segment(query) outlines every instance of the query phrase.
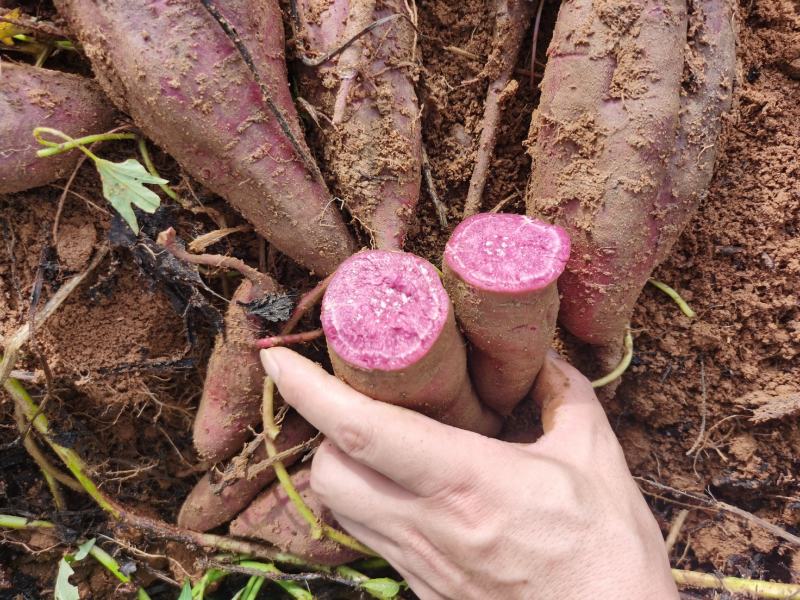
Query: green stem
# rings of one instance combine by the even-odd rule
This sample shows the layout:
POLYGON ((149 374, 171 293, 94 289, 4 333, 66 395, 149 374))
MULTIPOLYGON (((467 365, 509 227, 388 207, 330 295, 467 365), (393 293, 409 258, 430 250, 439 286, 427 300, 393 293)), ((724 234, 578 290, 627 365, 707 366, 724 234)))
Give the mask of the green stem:
POLYGON ((114 518, 119 519, 120 514, 117 508, 112 505, 86 474, 87 469, 80 456, 71 449, 60 445, 52 440, 48 420, 18 380, 9 377, 3 385, 6 390, 22 409, 27 419, 32 422, 35 429, 39 432, 81 485, 100 507, 111 514, 114 518))
POLYGON ((131 578, 121 572, 119 563, 109 554, 95 543, 89 551, 89 554, 93 557, 122 583, 131 583, 131 578))
POLYGON ((0 514, 0 528, 13 529, 17 530, 32 529, 53 528, 56 526, 52 522, 41 520, 34 520, 12 515, 0 514))
POLYGON ((612 382, 622 375, 630 365, 633 355, 633 339, 630 330, 626 330, 624 341, 624 350, 625 352, 619 364, 608 374, 598 379, 591 382, 592 388, 600 388, 612 382))
MULTIPOLYGON (((313 600, 313 595, 296 582, 286 580, 274 579, 273 582, 279 586, 294 598, 298 600, 313 600)), ((243 567, 261 570, 267 573, 278 575, 284 574, 273 564, 262 563, 257 561, 241 560, 238 564, 243 567)), ((264 578, 258 576, 259 581, 256 594, 263 584, 264 578)))
MULTIPOLYGON (((143 159, 144 164, 149 173, 154 176, 161 178, 152 161, 145 139, 139 136, 138 141, 138 147, 143 159)), ((177 193, 167 184, 158 184, 160 188, 166 195, 183 206, 181 199, 177 193)))
MULTIPOLYGON (((306 504, 296 489, 285 467, 281 461, 274 461, 273 469, 280 484, 300 515, 309 524, 311 539, 319 539, 324 535, 341 545, 369 556, 378 556, 376 553, 351 536, 332 527, 321 521, 306 504)), ((269 459, 273 459, 278 453, 274 441, 280 431, 274 420, 274 383, 268 375, 264 381, 262 400, 262 416, 265 435, 265 445, 269 459)))
POLYGON ((668 296, 676 303, 683 314, 690 318, 694 318, 697 314, 680 295, 675 289, 660 281, 651 278, 647 281, 655 287, 663 292, 668 296))
POLYGON ((711 589, 725 591, 738 594, 746 594, 753 597, 767 599, 800 599, 800 585, 780 583, 733 577, 725 577, 712 574, 676 569, 672 569, 673 578, 679 586, 703 589, 711 589))
POLYGON ((37 157, 47 157, 52 156, 77 148, 84 152, 88 156, 96 161, 98 157, 88 150, 85 146, 90 145, 96 142, 118 140, 135 140, 138 136, 132 133, 107 133, 90 135, 75 139, 56 129, 44 127, 38 127, 33 130, 33 135, 40 144, 49 148, 37 151, 37 157), (63 143, 56 143, 43 138, 41 134, 49 134, 65 140, 63 143))

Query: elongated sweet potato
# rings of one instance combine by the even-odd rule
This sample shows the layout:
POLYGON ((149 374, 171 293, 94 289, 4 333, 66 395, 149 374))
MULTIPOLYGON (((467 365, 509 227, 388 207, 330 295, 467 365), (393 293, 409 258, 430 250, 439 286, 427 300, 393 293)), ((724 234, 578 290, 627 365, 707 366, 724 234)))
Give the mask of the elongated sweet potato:
POLYGON ((375 250, 358 253, 343 263, 334 275, 323 298, 321 320, 335 374, 355 389, 374 399, 416 410, 447 424, 489 435, 497 434, 500 419, 481 405, 468 378, 464 342, 456 327, 452 305, 434 267, 423 259, 408 253, 375 250))
POLYGON ((570 247, 568 236, 561 228, 522 215, 483 213, 466 219, 456 227, 445 248, 443 264, 445 286, 453 302, 457 319, 471 345, 469 352, 469 371, 478 396, 487 406, 507 416, 530 389, 540 369, 554 335, 559 303, 556 281, 566 265, 570 247))
POLYGON ((276 0, 189 1, 143 0, 57 0, 56 6, 68 22, 91 60, 100 83, 118 106, 130 115, 145 134, 174 156, 192 176, 230 202, 270 243, 303 265, 326 275, 354 250, 354 245, 303 139, 294 107, 290 100, 284 62, 282 22, 276 0))
POLYGON ((689 15, 689 43, 686 63, 690 74, 684 82, 678 131, 667 179, 658 199, 658 207, 664 212, 659 230, 656 265, 665 259, 682 231, 695 213, 699 204, 706 194, 713 173, 723 115, 731 108, 736 67, 735 38, 732 9, 729 0, 706 0, 701 3, 693 3, 689 15))
MULTIPOLYGON (((219 493, 215 493, 211 477, 208 473, 196 484, 182 505, 177 521, 179 526, 196 531, 205 532, 231 520, 255 498, 261 490, 276 478, 273 468, 266 468, 251 478, 243 477, 223 488, 219 493)), ((281 424, 281 432, 276 440, 277 451, 281 452, 298 445, 313 437, 315 429, 295 412, 290 412, 281 424)), ((252 461, 256 463, 266 459, 266 451, 263 444, 253 454, 252 461)), ((282 460, 288 466, 294 463, 302 457, 302 452, 282 460)))
POLYGON ((57 129, 73 137, 79 137, 108 130, 113 125, 114 109, 95 82, 80 76, 47 69, 4 62, 0 67, 0 194, 15 192, 42 185, 68 175, 81 155, 78 150, 46 158, 37 158, 36 153, 41 147, 32 136, 33 129, 39 126, 57 129))
MULTIPOLYGON (((353 550, 344 547, 326 537, 316 540, 311 538, 309 525, 297 511, 280 485, 276 483, 256 498, 250 506, 231 523, 230 533, 235 536, 261 539, 273 544, 286 551, 316 563, 328 565, 338 565, 351 561, 362 556, 353 550)), ((291 476, 292 481, 306 504, 315 515, 331 526, 339 528, 328 509, 324 507, 310 488, 310 463, 294 471, 291 476)))
POLYGON ((263 285, 254 285, 250 280, 244 280, 234 293, 225 316, 225 331, 217 339, 209 361, 202 396, 194 422, 193 437, 195 447, 200 455, 211 461, 224 460, 237 452, 251 435, 250 428, 261 421, 261 406, 260 399, 264 375, 255 341, 261 337, 261 324, 258 317, 248 315, 241 303, 248 303, 269 292, 277 292, 277 286, 265 275, 263 285))
POLYGON ((659 242, 665 216, 659 198, 666 181, 678 123, 680 88, 687 31, 686 0, 572 0, 561 5, 541 88, 541 100, 531 123, 533 169, 527 192, 527 213, 561 225, 572 240, 572 254, 558 285, 562 295, 559 318, 563 325, 580 340, 602 346, 620 346, 634 303, 659 257, 659 242))
MULTIPOLYGON (((326 164, 334 182, 334 190, 351 212, 372 235, 377 249, 402 249, 408 224, 419 198, 421 170, 421 131, 418 100, 415 91, 414 30, 406 18, 395 18, 372 29, 337 56, 317 67, 306 67, 301 71, 300 86, 302 95, 331 120, 319 119, 326 164)), ((304 42, 307 56, 321 56, 342 44, 375 20, 393 15, 407 13, 402 0, 298 0, 297 5, 297 36, 304 42)))

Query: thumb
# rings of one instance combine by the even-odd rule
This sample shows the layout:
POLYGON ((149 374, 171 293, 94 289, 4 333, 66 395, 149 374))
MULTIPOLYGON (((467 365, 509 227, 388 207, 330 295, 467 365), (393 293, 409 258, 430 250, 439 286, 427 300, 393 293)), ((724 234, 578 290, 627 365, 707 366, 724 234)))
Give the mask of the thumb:
POLYGON ((551 437, 555 435, 568 435, 587 428, 601 420, 606 421, 606 416, 588 379, 555 352, 549 350, 531 393, 533 399, 541 409, 543 429, 546 437, 551 437))

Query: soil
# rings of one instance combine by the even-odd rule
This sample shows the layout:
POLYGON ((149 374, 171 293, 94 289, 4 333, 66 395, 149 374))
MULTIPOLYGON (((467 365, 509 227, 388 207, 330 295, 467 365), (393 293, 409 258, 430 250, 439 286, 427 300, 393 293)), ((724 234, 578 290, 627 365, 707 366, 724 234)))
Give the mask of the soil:
MULTIPOLYGON (((634 314, 635 357, 614 399, 607 403, 609 417, 665 535, 682 509, 690 509, 670 556, 674 567, 800 583, 800 549, 757 522, 724 509, 731 504, 795 535, 800 534, 800 259, 800 91, 796 65, 800 54, 800 5, 794 0, 751 0, 738 5, 739 71, 734 108, 724 125, 713 183, 697 214, 654 277, 676 288, 698 314, 690 320, 658 289, 646 287, 634 314)), ((194 311, 140 268, 123 243, 37 332, 16 366, 25 385, 45 407, 60 441, 81 453, 104 490, 138 512, 174 522, 178 508, 203 469, 191 446, 191 425, 216 327, 209 311, 194 311)), ((420 49, 423 63, 418 88, 424 104, 423 137, 438 195, 448 208, 449 227, 441 228, 427 189, 423 193, 406 247, 438 264, 450 229, 458 222, 469 182, 488 82, 473 81, 491 52, 493 2, 436 0, 419 5, 420 49)), ((54 535, 3 533, 0 542, 0 598, 50 597, 58 559, 80 539, 95 537, 124 564, 134 564, 154 597, 175 598, 175 590, 157 576, 180 580, 199 571, 202 552, 112 526, 86 497, 67 491, 68 511, 57 513, 38 469, 21 446, 9 397, 0 395, 0 511, 56 520, 60 525, 54 535)), ((51 235, 63 182, 0 198, 0 336, 6 337, 30 318, 32 294, 41 280, 40 308, 61 284, 84 267, 115 226, 92 167, 84 164, 67 195, 55 245, 51 235)), ((482 206, 522 213, 530 160, 523 147, 538 96, 528 77, 518 76, 518 92, 507 102, 482 206)), ((156 166, 186 196, 224 212, 229 225, 242 223, 234 213, 184 177, 170 157, 156 153, 156 166)), ((175 225, 186 240, 215 228, 206 217, 172 209, 142 221, 151 235, 166 223, 175 225)), ((106 572, 86 562, 76 565, 76 580, 86 598, 126 597, 106 572)), ((314 283, 290 262, 271 251, 260 255, 288 290, 304 290, 314 283)), ((208 249, 259 263, 260 239, 247 232, 232 235, 208 249)), ((558 5, 548 1, 543 12, 536 60, 543 62, 558 5)), ((229 298, 234 286, 221 272, 203 271, 204 280, 218 294, 229 298)), ((103 156, 120 160, 133 156, 133 147, 122 142, 102 147, 103 156)), ((530 70, 530 39, 519 59, 518 69, 530 70)), ((87 69, 74 59, 54 58, 77 72, 87 69)), ((304 349, 318 359, 323 346, 311 343, 304 349)), ((225 304, 205 290, 199 291, 221 310, 225 304)), ((32 13, 49 15, 44 1, 32 13)))

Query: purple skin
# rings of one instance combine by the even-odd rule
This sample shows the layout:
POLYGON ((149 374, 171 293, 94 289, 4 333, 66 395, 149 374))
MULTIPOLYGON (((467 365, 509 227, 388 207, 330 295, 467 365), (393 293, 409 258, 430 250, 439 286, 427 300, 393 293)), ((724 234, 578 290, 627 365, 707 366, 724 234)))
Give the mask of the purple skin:
POLYGON ((32 134, 33 129, 40 126, 55 128, 75 138, 106 131, 113 126, 114 110, 96 83, 83 77, 58 71, 3 62, 0 92, 0 194, 11 193, 43 185, 70 174, 82 154, 78 149, 48 158, 38 158, 35 153, 43 147, 36 142, 32 134))
POLYGON ((487 435, 496 435, 500 425, 496 415, 482 407, 472 387, 467 372, 464 342, 456 327, 452 305, 434 267, 423 259, 407 253, 374 250, 359 253, 344 262, 331 280, 323 300, 321 318, 335 374, 355 389, 374 399, 413 409, 447 424, 487 435))
POLYGON ((563 271, 569 256, 571 241, 563 229, 523 215, 482 213, 468 218, 457 226, 446 245, 443 264, 445 286, 453 300, 456 316, 471 346, 469 353, 469 370, 478 395, 486 405, 503 415, 508 415, 530 389, 540 369, 554 334, 559 303, 556 281, 563 271))
MULTIPOLYGON (((261 471, 251 478, 242 477, 215 494, 210 474, 206 474, 200 479, 182 505, 177 521, 180 527, 203 532, 213 529, 230 520, 246 507, 257 494, 276 478, 272 467, 261 471)), ((281 432, 276 441, 276 447, 279 452, 287 450, 312 438, 315 432, 314 428, 296 413, 290 412, 282 423, 281 432)), ((266 459, 266 450, 262 444, 255 452, 252 458, 253 464, 266 459)), ((302 457, 302 453, 298 453, 283 460, 284 465, 290 466, 302 457)))
POLYGON ((242 45, 248 49, 267 94, 262 91, 250 68, 215 18, 199 2, 156 0, 56 0, 55 4, 82 45, 103 88, 120 108, 127 112, 146 135, 172 155, 192 176, 233 205, 270 243, 302 265, 321 274, 331 273, 356 247, 336 208, 299 130, 296 111, 290 97, 283 55, 284 33, 277 0, 233 0, 215 3, 236 28, 242 45))
MULTIPOLYGON (((327 565, 339 565, 362 557, 360 553, 340 545, 325 536, 316 540, 311 538, 309 524, 298 512, 279 483, 275 484, 263 493, 229 526, 231 535, 264 540, 287 552, 297 555, 311 562, 327 565)), ((324 507, 310 488, 310 462, 291 473, 292 482, 306 504, 319 519, 331 526, 341 530, 329 510, 324 507)))

